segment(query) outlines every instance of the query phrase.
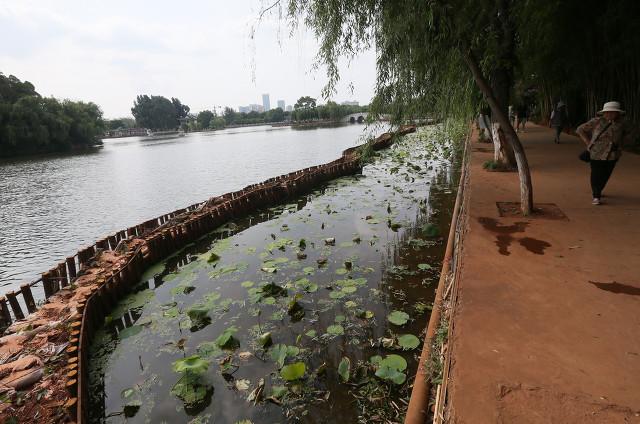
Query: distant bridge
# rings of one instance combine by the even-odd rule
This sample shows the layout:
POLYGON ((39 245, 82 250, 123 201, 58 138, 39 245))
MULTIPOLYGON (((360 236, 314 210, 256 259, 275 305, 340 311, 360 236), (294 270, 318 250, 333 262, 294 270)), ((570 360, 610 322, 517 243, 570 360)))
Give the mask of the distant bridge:
POLYGON ((343 118, 342 117, 342 122, 355 123, 362 123, 366 120, 368 116, 368 112, 359 112, 361 113, 356 113, 348 115, 343 118))

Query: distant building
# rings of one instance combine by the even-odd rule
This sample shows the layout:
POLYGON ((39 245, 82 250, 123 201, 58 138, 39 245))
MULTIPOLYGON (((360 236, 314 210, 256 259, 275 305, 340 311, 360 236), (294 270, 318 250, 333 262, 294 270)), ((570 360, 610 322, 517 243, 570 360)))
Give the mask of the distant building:
POLYGON ((267 93, 262 95, 263 109, 265 111, 267 111, 271 109, 270 106, 270 101, 269 94, 267 93))
POLYGON ((293 108, 292 105, 288 105, 287 107, 286 105, 286 111, 288 112, 292 112, 293 108))
POLYGON ((248 106, 239 106, 238 109, 239 113, 248 113, 250 110, 248 106))
POLYGON ((359 106, 359 102, 357 101, 344 101, 340 104, 342 105, 349 106, 359 106))
POLYGON ((285 101, 283 100, 278 100, 277 102, 278 108, 281 108, 284 112, 285 108, 285 101))

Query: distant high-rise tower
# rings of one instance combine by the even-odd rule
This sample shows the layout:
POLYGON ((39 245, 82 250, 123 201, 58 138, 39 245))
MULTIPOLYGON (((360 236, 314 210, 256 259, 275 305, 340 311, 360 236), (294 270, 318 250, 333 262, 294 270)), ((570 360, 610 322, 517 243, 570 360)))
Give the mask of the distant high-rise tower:
POLYGON ((262 99, 263 103, 264 111, 266 111, 270 110, 270 103, 269 94, 267 93, 262 95, 262 99))
POLYGON ((285 101, 283 100, 278 100, 277 102, 278 108, 282 109, 284 112, 285 108, 285 101))
POLYGON ((287 105, 286 107, 286 111, 289 112, 291 112, 293 109, 292 105, 287 105))

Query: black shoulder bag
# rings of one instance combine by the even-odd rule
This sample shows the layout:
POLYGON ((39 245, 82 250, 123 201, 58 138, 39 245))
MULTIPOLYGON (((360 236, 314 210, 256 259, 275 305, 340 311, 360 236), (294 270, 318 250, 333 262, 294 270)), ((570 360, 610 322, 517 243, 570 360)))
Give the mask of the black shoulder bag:
MULTIPOLYGON (((591 161, 590 152, 587 148, 586 150, 579 154, 578 158, 582 161, 587 162, 587 163, 591 161)), ((608 128, 611 124, 611 122, 608 122, 604 129, 598 133, 597 137, 593 140, 591 144, 593 145, 608 128)))

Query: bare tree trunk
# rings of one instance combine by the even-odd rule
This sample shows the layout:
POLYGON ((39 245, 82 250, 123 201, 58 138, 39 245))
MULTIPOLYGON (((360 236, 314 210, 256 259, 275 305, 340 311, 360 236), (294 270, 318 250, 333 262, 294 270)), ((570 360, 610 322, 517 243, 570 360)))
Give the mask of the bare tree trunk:
MULTIPOLYGON (((497 0, 495 3, 496 8, 492 22, 493 31, 497 39, 499 50, 495 63, 495 67, 491 73, 489 80, 489 84, 496 102, 504 114, 508 113, 512 87, 513 85, 513 68, 510 64, 514 63, 515 40, 513 24, 509 16, 509 4, 508 0, 497 0)), ((504 130, 500 127, 495 130, 497 141, 494 154, 496 161, 500 162, 509 168, 516 168, 517 165, 514 152, 510 144, 505 142, 504 130)), ((493 121, 500 125, 494 115, 493 121)))
POLYGON ((508 141, 510 143, 514 153, 518 170, 520 184, 521 208, 523 215, 530 215, 533 207, 533 192, 530 172, 528 163, 524 149, 506 114, 497 102, 491 88, 481 70, 475 57, 469 47, 463 44, 462 51, 463 58, 469 68, 478 87, 485 97, 496 119, 502 128, 508 141))

